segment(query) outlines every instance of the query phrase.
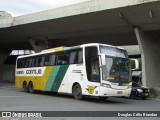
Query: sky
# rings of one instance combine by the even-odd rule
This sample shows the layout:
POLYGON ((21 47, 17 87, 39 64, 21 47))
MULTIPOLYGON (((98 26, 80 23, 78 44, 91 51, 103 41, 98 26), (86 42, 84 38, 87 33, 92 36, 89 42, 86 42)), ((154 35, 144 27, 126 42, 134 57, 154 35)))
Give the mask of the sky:
POLYGON ((18 16, 31 13, 37 12, 50 9, 56 8, 69 5, 78 3, 88 1, 90 0, 0 0, 0 11, 6 11, 6 12, 11 14, 13 16, 18 16))

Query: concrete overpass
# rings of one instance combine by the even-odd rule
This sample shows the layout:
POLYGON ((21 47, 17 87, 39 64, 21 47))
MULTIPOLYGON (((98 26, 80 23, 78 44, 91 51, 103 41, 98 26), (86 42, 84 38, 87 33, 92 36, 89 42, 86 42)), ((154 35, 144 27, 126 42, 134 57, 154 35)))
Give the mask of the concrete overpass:
MULTIPOLYGON (((39 51, 47 47, 53 47, 63 45, 70 46, 85 43, 93 42, 97 42, 111 44, 120 46, 125 45, 139 45, 141 53, 142 58, 143 80, 144 86, 152 87, 156 87, 160 86, 160 80, 159 76, 160 70, 160 54, 158 53, 158 49, 160 45, 160 34, 160 10, 159 8, 160 4, 160 0, 95 0, 90 1, 82 3, 64 7, 30 14, 16 17, 12 17, 2 18, 0 15, 0 44, 1 56, 7 56, 7 53, 13 49, 34 49, 35 51, 39 51)), ((1 63, 2 64, 4 60, 2 58, 1 63)))

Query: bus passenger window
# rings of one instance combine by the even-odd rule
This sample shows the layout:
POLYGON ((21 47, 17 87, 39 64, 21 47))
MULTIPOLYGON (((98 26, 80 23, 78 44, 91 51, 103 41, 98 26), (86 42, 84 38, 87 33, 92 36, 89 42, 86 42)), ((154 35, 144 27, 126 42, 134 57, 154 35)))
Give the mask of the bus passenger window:
POLYGON ((35 60, 34 67, 38 67, 38 56, 36 56, 35 60))
POLYGON ((17 64, 17 68, 23 68, 23 59, 18 59, 17 64))
POLYGON ((67 53, 66 52, 62 52, 58 54, 58 59, 57 64, 60 65, 67 65, 69 62, 69 58, 67 53))
POLYGON ((56 55, 55 54, 51 54, 50 57, 50 61, 49 59, 50 62, 51 67, 52 66, 55 65, 56 57, 56 55))
POLYGON ((40 64, 40 66, 44 66, 45 57, 43 56, 42 56, 40 64))
POLYGON ((83 62, 82 50, 78 49, 78 50, 71 51, 69 57, 69 64, 79 64, 83 62))
POLYGON ((45 65, 45 66, 49 66, 50 64, 50 55, 48 53, 45 57, 45 63, 44 61, 45 65))
POLYGON ((69 64, 77 64, 77 59, 78 61, 77 57, 78 59, 77 52, 75 51, 71 52, 70 53, 69 60, 69 64))
POLYGON ((78 51, 78 64, 83 63, 83 57, 82 50, 78 51))
POLYGON ((28 58, 28 67, 34 67, 34 58, 28 58))
POLYGON ((45 58, 44 56, 37 56, 36 61, 35 67, 40 67, 44 66, 44 62, 45 58))
POLYGON ((27 68, 28 66, 28 60, 24 58, 23 61, 23 68, 27 68))

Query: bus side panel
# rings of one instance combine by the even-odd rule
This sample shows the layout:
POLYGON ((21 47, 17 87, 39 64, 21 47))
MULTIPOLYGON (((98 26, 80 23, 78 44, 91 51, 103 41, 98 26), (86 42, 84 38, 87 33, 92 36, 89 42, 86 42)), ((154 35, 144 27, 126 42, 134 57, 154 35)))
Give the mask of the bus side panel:
POLYGON ((28 85, 30 81, 35 81, 35 77, 27 76, 28 77, 24 76, 17 76, 16 79, 16 87, 18 88, 22 88, 23 86, 23 82, 26 81, 28 85))
POLYGON ((55 80, 60 68, 60 66, 54 66, 52 69, 49 77, 45 87, 45 91, 51 91, 53 83, 54 83, 54 79, 55 80))
POLYGON ((57 66, 53 67, 52 71, 51 72, 50 76, 46 84, 45 91, 59 92, 59 88, 63 85, 61 84, 64 79, 64 77, 68 69, 69 65, 60 65, 62 66, 57 66))
POLYGON ((79 83, 82 89, 83 92, 83 66, 84 65, 80 64, 75 65, 77 64, 73 65, 70 65, 70 66, 67 73, 66 80, 68 79, 68 84, 67 82, 68 86, 67 91, 68 93, 72 93, 72 88, 74 83, 79 83))
POLYGON ((23 84, 23 78, 19 76, 16 76, 15 79, 15 84, 16 88, 22 88, 23 84))
MULTIPOLYGON (((76 83, 80 84, 82 90, 82 94, 84 95, 95 96, 99 96, 99 89, 100 83, 94 82, 92 82, 88 81, 85 68, 83 64, 80 65, 81 64, 76 65, 70 65, 66 74, 66 77, 65 75, 63 82, 62 80, 62 84, 64 82, 65 84, 68 80, 67 86, 69 87, 67 89, 69 90, 65 91, 65 92, 73 94, 72 93, 72 88, 74 83, 76 83)), ((60 90, 64 88, 62 85, 59 90, 64 92, 64 91, 65 90, 60 90)))
MULTIPOLYGON (((37 68, 29 68, 25 69, 25 70, 21 69, 21 71, 23 70, 24 72, 24 74, 20 75, 21 74, 17 75, 16 76, 16 80, 15 84, 17 88, 22 88, 23 86, 23 82, 26 81, 28 86, 29 82, 33 82, 34 88, 36 90, 40 90, 44 91, 45 89, 46 84, 48 80, 48 79, 50 76, 51 71, 53 68, 52 66, 48 66, 47 68, 46 66, 44 72, 41 74, 43 75, 37 75, 39 76, 32 74, 26 74, 26 70, 34 70, 37 69, 37 68)), ((41 71, 43 71, 44 67, 43 68, 38 68, 38 69, 41 69, 41 71)))
MULTIPOLYGON (((61 85, 62 81, 63 79, 64 81, 64 77, 68 69, 69 65, 63 65, 59 66, 48 66, 46 67, 45 68, 44 73, 41 74, 43 75, 25 74, 27 70, 33 70, 37 69, 37 68, 31 68, 20 69, 19 71, 23 71, 23 74, 18 74, 16 77, 16 87, 18 88, 22 88, 23 86, 23 82, 26 81, 28 85, 30 81, 33 82, 34 88, 35 90, 50 91, 54 92, 58 92, 59 89, 61 85)), ((67 91, 67 84, 65 84, 66 89, 65 90, 61 90, 59 91, 63 92, 67 91)), ((42 70, 44 68, 43 66, 43 68, 39 68, 38 69, 41 69, 41 71, 44 71, 42 70)))
POLYGON ((53 68, 53 66, 47 66, 44 73, 42 77, 38 76, 36 78, 34 85, 35 85, 35 89, 45 91, 45 88, 49 78, 52 70, 53 68))

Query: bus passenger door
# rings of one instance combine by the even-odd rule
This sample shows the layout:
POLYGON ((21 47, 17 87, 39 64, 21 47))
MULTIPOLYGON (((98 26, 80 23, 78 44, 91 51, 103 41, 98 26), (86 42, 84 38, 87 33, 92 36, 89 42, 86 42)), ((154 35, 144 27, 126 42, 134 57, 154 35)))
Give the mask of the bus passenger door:
POLYGON ((89 46, 91 47, 86 47, 85 50, 85 54, 86 70, 86 78, 87 76, 86 80, 87 79, 84 83, 84 84, 85 90, 86 88, 85 94, 90 95, 98 96, 99 92, 100 80, 100 70, 99 63, 98 48, 97 46, 89 46))

